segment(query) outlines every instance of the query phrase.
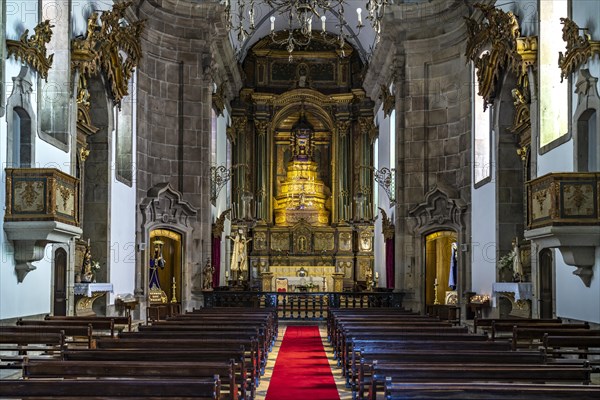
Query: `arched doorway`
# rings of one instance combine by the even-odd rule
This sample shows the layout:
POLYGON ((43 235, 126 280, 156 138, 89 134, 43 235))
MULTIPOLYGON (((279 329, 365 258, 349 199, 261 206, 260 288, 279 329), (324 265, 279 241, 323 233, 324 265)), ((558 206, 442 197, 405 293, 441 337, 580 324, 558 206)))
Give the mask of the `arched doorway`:
POLYGON ((53 262, 54 266, 53 271, 54 277, 53 281, 54 285, 53 298, 53 315, 58 316, 67 316, 67 295, 66 286, 67 264, 67 253, 64 248, 58 248, 54 253, 54 258, 53 262))
POLYGON ((452 296, 455 289, 457 284, 457 275, 456 255, 457 237, 456 232, 448 230, 441 230, 426 235, 425 240, 425 296, 426 304, 435 304, 436 302, 440 304, 447 304, 447 295, 452 296), (450 280, 451 272, 451 265, 453 256, 455 260, 454 264, 453 281, 450 280))
POLYGON ((539 256, 539 285, 540 289, 539 308, 539 317, 545 319, 549 319, 553 318, 554 310, 553 300, 554 294, 553 254, 551 249, 546 248, 540 251, 539 256))
MULTIPOLYGON (((176 286, 175 297, 179 302, 181 300, 182 272, 182 235, 174 231, 166 229, 155 229, 150 232, 150 244, 153 250, 149 253, 151 258, 154 254, 154 250, 157 246, 164 261, 164 266, 157 269, 157 277, 160 287, 165 293, 170 302, 173 298, 173 282, 176 286)), ((148 259, 148 264, 151 262, 148 259)), ((151 284, 149 279, 148 284, 151 284)))

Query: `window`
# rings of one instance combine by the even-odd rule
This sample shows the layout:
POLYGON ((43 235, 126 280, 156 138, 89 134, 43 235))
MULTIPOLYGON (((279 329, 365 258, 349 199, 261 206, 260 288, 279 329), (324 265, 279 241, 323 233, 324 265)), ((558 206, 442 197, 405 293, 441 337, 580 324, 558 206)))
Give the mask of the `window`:
POLYGON ((545 45, 539 47, 540 85, 540 93, 539 97, 540 107, 540 141, 539 146, 543 153, 562 143, 561 141, 548 148, 542 149, 563 136, 566 142, 568 131, 569 99, 568 80, 561 81, 561 70, 557 66, 557 54, 565 49, 565 43, 562 37, 562 25, 559 18, 568 16, 568 0, 555 0, 553 1, 539 1, 540 29, 539 41, 545 45))
POLYGON ((491 175, 490 167, 491 161, 491 108, 489 107, 484 109, 484 99, 478 93, 478 86, 476 74, 476 69, 473 65, 473 73, 472 78, 474 83, 473 99, 473 109, 472 113, 473 117, 473 183, 477 187, 489 182, 491 175))
POLYGON ((116 176, 118 180, 130 186, 133 181, 133 143, 134 105, 134 96, 135 80, 136 74, 134 73, 129 81, 128 95, 124 97, 121 102, 121 110, 115 112, 116 116, 116 176))
POLYGON ((28 168, 32 167, 33 155, 33 148, 31 128, 31 119, 26 110, 20 107, 13 107, 13 119, 12 123, 13 133, 13 138, 16 139, 13 144, 13 166, 20 168, 28 168))

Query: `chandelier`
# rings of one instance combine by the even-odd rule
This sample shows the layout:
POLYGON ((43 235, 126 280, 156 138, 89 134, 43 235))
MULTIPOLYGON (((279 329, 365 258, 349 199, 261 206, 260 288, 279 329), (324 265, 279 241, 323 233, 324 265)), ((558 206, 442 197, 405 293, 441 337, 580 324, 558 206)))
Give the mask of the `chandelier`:
POLYGON ((244 43, 258 27, 256 22, 258 13, 263 15, 258 24, 266 23, 266 16, 269 16, 270 26, 270 37, 274 43, 284 46, 288 53, 291 61, 293 51, 299 47, 304 47, 308 45, 316 34, 312 26, 320 23, 320 33, 321 39, 334 44, 341 50, 340 54, 344 56, 343 47, 349 37, 357 37, 363 27, 363 16, 370 24, 376 37, 373 46, 379 42, 381 30, 381 23, 385 10, 385 6, 391 4, 393 0, 371 0, 365 1, 365 11, 360 7, 356 8, 356 31, 349 35, 349 25, 346 19, 347 0, 224 0, 227 28, 236 35, 239 43, 244 43), (327 19, 327 14, 336 19, 336 33, 328 34, 326 27, 327 19), (283 34, 276 35, 275 22, 280 18, 284 18, 286 22, 283 34))

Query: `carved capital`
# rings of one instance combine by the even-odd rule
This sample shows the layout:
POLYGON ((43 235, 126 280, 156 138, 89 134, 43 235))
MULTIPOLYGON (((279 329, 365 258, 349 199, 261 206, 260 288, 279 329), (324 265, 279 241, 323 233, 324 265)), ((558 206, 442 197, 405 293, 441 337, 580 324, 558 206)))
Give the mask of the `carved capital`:
POLYGON ((40 74, 40 77, 46 80, 48 76, 48 72, 52 65, 53 59, 53 54, 46 57, 46 44, 50 42, 54 25, 50 25, 50 20, 45 20, 37 25, 34 29, 35 34, 28 38, 29 30, 25 30, 18 40, 6 40, 7 50, 8 56, 13 56, 25 63, 27 63, 40 74))
POLYGON ((351 122, 348 120, 336 120, 336 126, 338 134, 341 137, 345 137, 348 133, 350 126, 351 122))
POLYGON ((568 76, 583 64, 596 55, 600 56, 600 41, 592 41, 590 36, 587 32, 580 36, 579 31, 582 30, 587 31, 587 28, 581 29, 575 22, 568 18, 560 18, 563 25, 563 39, 566 43, 566 53, 559 52, 559 59, 558 64, 561 70, 561 81, 568 76))
POLYGON ((254 123, 256 131, 259 136, 265 136, 267 132, 269 126, 269 122, 266 120, 254 120, 254 123))

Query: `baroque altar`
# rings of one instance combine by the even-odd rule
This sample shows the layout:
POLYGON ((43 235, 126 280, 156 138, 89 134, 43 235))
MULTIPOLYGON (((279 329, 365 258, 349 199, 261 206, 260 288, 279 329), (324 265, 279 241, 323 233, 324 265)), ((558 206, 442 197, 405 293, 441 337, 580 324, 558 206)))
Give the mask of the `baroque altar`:
POLYGON ((111 294, 113 291, 113 283, 74 283, 74 294, 79 297, 75 307, 75 315, 80 316, 95 316, 96 314, 93 309, 93 304, 97 299, 110 292, 111 294))

